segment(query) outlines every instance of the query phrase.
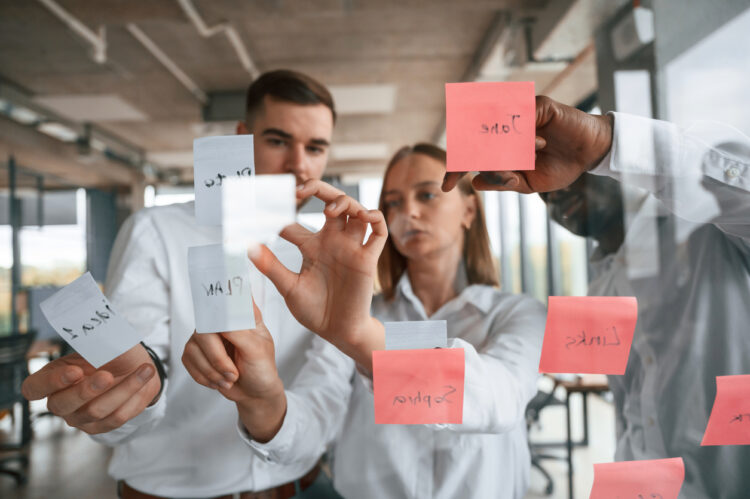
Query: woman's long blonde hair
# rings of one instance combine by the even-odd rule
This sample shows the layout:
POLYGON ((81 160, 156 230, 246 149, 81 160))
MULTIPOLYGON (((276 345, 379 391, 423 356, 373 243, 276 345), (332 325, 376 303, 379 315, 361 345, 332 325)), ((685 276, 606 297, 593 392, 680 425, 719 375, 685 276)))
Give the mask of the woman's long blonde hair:
MULTIPOLYGON (((470 227, 466 230, 463 249, 463 260, 469 284, 484 284, 494 286, 499 286, 496 270, 490 247, 481 198, 471 183, 471 177, 467 175, 460 180, 457 187, 464 196, 474 196, 476 203, 476 215, 470 227)), ((398 252, 390 237, 389 237, 379 258, 377 266, 378 277, 383 296, 390 301, 395 295, 395 287, 406 268, 406 258, 398 252)), ((383 186, 379 200, 379 209, 388 219, 384 197, 386 179, 393 166, 402 159, 413 154, 422 154, 446 164, 446 151, 434 145, 426 143, 418 143, 413 146, 406 146, 397 151, 388 163, 383 179, 383 186)))

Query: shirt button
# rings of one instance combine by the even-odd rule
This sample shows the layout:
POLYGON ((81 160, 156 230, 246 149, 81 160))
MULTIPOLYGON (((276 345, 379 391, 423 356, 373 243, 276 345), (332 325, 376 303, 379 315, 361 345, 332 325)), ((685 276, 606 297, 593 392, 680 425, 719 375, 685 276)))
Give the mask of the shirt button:
POLYGON ((739 174, 739 169, 736 167, 730 167, 726 172, 727 176, 730 178, 734 178, 738 176, 739 174))
POLYGON ((653 356, 651 355, 647 355, 645 359, 645 362, 647 366, 650 366, 653 362, 653 356))
POLYGON ((648 420, 648 424, 649 426, 653 426, 655 425, 655 421, 653 417, 649 417, 648 420))

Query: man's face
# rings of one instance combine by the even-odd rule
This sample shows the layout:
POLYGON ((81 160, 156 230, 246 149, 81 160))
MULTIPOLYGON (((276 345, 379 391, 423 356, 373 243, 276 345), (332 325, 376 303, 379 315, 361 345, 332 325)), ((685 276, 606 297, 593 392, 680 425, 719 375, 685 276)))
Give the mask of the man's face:
POLYGON ((256 174, 295 174, 297 186, 309 179, 320 179, 326 166, 333 129, 333 117, 330 109, 323 104, 301 105, 275 99, 266 95, 263 105, 249 126, 239 122, 237 129, 238 134, 249 133, 254 134, 255 163, 256 174))
POLYGON ((579 236, 599 238, 613 228, 613 224, 623 224, 623 202, 620 184, 611 178, 589 174, 584 174, 568 187, 554 192, 540 193, 540 197, 545 201, 551 218, 571 232, 579 236))

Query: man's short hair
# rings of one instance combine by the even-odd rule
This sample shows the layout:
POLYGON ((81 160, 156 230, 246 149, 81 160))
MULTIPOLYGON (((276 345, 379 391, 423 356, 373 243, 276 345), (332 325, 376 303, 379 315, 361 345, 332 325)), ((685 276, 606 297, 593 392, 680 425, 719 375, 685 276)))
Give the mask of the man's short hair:
POLYGON ((268 96, 279 100, 302 105, 309 105, 322 104, 330 109, 335 124, 336 117, 333 98, 325 86, 314 79, 302 73, 290 70, 275 70, 263 74, 254 81, 248 88, 246 102, 246 122, 249 127, 263 106, 264 98, 268 96))

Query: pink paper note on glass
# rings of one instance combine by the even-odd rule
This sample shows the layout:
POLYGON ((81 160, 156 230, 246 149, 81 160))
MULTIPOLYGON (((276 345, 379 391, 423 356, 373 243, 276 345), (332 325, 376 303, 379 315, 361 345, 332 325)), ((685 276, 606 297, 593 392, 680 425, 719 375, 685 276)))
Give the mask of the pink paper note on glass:
POLYGON ((594 481, 589 499, 677 499, 685 475, 683 458, 663 459, 594 464, 594 481))
POLYGON ((750 375, 737 375, 733 376, 716 376, 717 393, 708 423, 701 445, 750 445, 750 375))
POLYGON ((473 83, 446 83, 446 125, 447 171, 475 171, 534 170, 535 138, 535 95, 533 82, 471 82, 473 83))
POLYGON ((625 372, 637 319, 637 302, 635 297, 567 297, 549 296, 547 319, 539 368, 540 373, 571 373, 623 375, 625 372))
POLYGON ((461 424, 463 412, 464 374, 464 350, 460 348, 442 349, 383 350, 373 352, 373 379, 375 420, 375 424, 461 424))

